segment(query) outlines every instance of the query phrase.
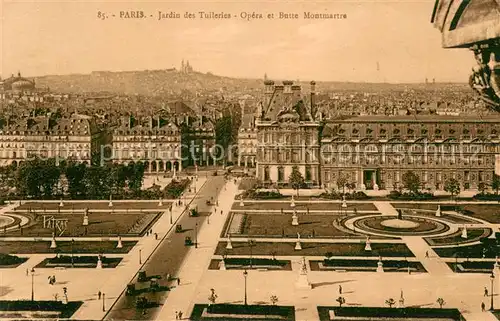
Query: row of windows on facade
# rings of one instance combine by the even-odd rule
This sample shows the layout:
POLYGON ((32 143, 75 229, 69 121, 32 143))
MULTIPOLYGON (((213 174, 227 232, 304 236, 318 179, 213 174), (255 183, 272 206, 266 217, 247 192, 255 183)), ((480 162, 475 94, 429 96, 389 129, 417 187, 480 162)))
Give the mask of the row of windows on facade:
POLYGON ((181 147, 178 143, 167 144, 146 142, 147 143, 123 143, 113 144, 113 147, 118 148, 143 148, 141 149, 148 148, 158 148, 163 147, 167 149, 177 149, 181 147))
POLYGON ((308 162, 314 162, 318 160, 317 156, 313 153, 308 153, 302 150, 288 151, 283 153, 279 153, 275 151, 267 151, 267 150, 263 152, 261 151, 258 152, 258 158, 266 162, 280 161, 281 162, 289 161, 294 162, 299 162, 303 161, 308 162))
POLYGON ((423 135, 427 134, 430 132, 455 134, 461 132, 464 134, 474 133, 478 135, 485 135, 489 134, 496 135, 500 132, 500 128, 493 127, 500 124, 484 124, 479 123, 465 124, 451 124, 423 123, 411 125, 407 124, 398 124, 394 123, 392 124, 375 125, 367 124, 358 125, 352 124, 340 124, 339 132, 350 132, 361 133, 364 128, 364 133, 369 134, 375 133, 380 134, 386 134, 392 131, 393 134, 399 134, 405 132, 408 134, 414 134, 419 133, 423 135), (376 127, 375 129, 371 127, 376 127))
POLYGON ((390 164, 399 165, 403 164, 442 165, 493 165, 495 161, 495 155, 450 156, 448 157, 433 157, 431 156, 427 157, 415 155, 403 156, 393 155, 395 156, 377 156, 355 157, 357 156, 349 157, 322 157, 323 164, 336 164, 340 165, 353 164, 390 164))
POLYGON ((162 141, 180 141, 181 137, 180 135, 175 135, 177 136, 113 136, 113 141, 149 141, 153 140, 162 141))
POLYGON ((117 150, 113 150, 113 157, 126 159, 127 158, 160 158, 158 157, 165 158, 179 158, 180 154, 181 153, 177 151, 175 152, 162 152, 150 151, 152 152, 144 151, 135 151, 117 150))
POLYGON ((302 144, 309 144, 313 145, 318 143, 317 137, 310 135, 305 137, 302 135, 296 134, 298 135, 289 134, 281 135, 277 133, 264 133, 258 137, 259 142, 267 143, 286 144, 295 144, 293 145, 302 144))
MULTIPOLYGON (((444 173, 441 171, 425 171, 421 172, 417 171, 413 171, 424 183, 430 180, 443 181, 450 178, 454 178, 460 180, 485 182, 491 180, 495 172, 477 171, 472 172, 470 171, 460 171, 462 172, 455 171, 451 173, 444 173)), ((331 181, 335 182, 339 177, 346 177, 348 181, 356 182, 359 177, 359 173, 355 171, 350 172, 348 171, 336 172, 324 171, 323 174, 325 181, 331 181)), ((396 171, 386 171, 386 173, 381 175, 389 180, 393 181, 401 182, 405 172, 396 171)))
MULTIPOLYGON (((405 134, 402 133, 405 132, 397 128, 392 130, 392 136, 404 136, 413 138, 419 136, 432 136, 440 139, 443 135, 447 135, 447 137, 456 137, 469 138, 473 136, 494 136, 498 135, 498 130, 492 129, 489 133, 483 130, 479 130, 472 132, 468 129, 462 129, 461 134, 455 129, 450 129, 447 131, 439 129, 432 130, 424 129, 420 130, 419 132, 413 129, 407 129, 405 134)), ((377 134, 372 130, 368 128, 363 132, 356 128, 351 129, 353 130, 339 129, 338 131, 338 135, 343 136, 347 135, 354 137, 364 136, 369 137, 388 137, 388 133, 385 129, 381 129, 377 134)))
POLYGON ((399 143, 387 144, 364 144, 362 145, 354 143, 327 144, 323 145, 322 150, 324 152, 333 152, 348 153, 359 152, 378 153, 382 152, 391 153, 402 153, 409 152, 433 154, 437 152, 442 153, 479 153, 485 153, 487 152, 500 153, 500 145, 491 143, 485 143, 481 144, 473 143, 455 143, 447 142, 440 144, 408 143, 403 144, 399 143))
MULTIPOLYGON (((278 174, 278 182, 282 182, 289 179, 285 176, 285 171, 284 167, 280 166, 279 166, 277 170, 278 174)), ((305 169, 305 173, 304 177, 305 181, 311 181, 312 179, 312 171, 310 167, 306 166, 305 169)), ((270 168, 266 165, 263 170, 264 172, 264 180, 266 181, 270 180, 270 168)))

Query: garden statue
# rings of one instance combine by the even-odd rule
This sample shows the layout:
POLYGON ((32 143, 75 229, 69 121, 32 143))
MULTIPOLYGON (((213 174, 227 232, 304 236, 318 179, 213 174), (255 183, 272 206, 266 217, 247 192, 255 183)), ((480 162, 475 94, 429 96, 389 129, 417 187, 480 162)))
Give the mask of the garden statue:
POLYGON ((297 226, 299 225, 298 218, 297 214, 295 209, 294 209, 292 217, 292 226, 297 226))
POLYGON ((439 204, 436 212, 436 215, 434 216, 439 217, 441 216, 441 207, 439 204))
POLYGON ((89 224, 88 212, 88 208, 85 208, 84 213, 83 221, 82 225, 84 226, 88 226, 89 224))
POLYGON ((98 259, 96 267, 97 269, 101 269, 103 268, 102 263, 101 253, 100 255, 99 253, 98 258, 98 259))
POLYGON ((366 239, 365 251, 370 251, 372 250, 371 245, 371 243, 368 235, 366 239))
POLYGON ((55 237, 55 233, 53 232, 52 234, 52 238, 50 248, 53 249, 53 248, 57 248, 56 240, 55 237))
POLYGON ((342 208, 346 208, 348 207, 347 204, 346 199, 344 194, 342 197, 342 202, 341 206, 342 208))
POLYGON ((118 236, 118 241, 116 249, 117 248, 122 248, 123 247, 122 243, 121 236, 118 236))
POLYGON ((302 249, 300 241, 300 233, 297 233, 297 239, 295 247, 295 250, 302 250, 302 249))
POLYGON ((381 256, 380 258, 379 256, 379 260, 377 264, 377 269, 376 271, 380 273, 383 273, 384 271, 382 260, 381 256))
POLYGON ((295 204, 294 195, 292 195, 290 207, 293 207, 291 208, 295 207, 295 204))

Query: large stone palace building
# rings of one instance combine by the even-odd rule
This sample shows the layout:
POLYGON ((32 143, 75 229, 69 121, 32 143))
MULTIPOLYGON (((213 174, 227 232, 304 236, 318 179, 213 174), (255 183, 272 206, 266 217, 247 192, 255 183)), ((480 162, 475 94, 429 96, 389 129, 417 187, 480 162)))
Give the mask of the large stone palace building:
POLYGON ((181 134, 179 128, 171 122, 163 120, 161 117, 153 117, 151 116, 141 120, 136 120, 131 116, 124 116, 120 125, 113 131, 113 150, 112 157, 114 162, 126 164, 133 162, 143 162, 146 166, 145 171, 151 173, 155 173, 175 170, 182 171, 181 152, 181 134))
POLYGON ((101 146, 106 143, 106 133, 103 129, 96 125, 92 118, 84 115, 74 115, 60 118, 48 116, 26 117, 16 118, 9 116, 1 120, 0 125, 0 165, 19 165, 20 162, 37 157, 43 158, 72 159, 90 164, 93 155, 98 155, 101 146))
MULTIPOLYGON (((256 122, 257 134, 257 159, 256 172, 259 179, 266 182, 286 183, 292 171, 293 166, 297 166, 309 185, 321 185, 319 152, 320 150, 319 131, 320 123, 313 118, 314 107, 305 105, 301 92, 301 87, 290 81, 285 81, 281 84, 276 84, 272 81, 266 79, 264 101, 260 108, 256 122)), ((314 82, 311 82, 311 96, 314 96, 314 82)))
POLYGON ((500 117, 495 116, 488 118, 468 118, 457 116, 440 116, 434 115, 416 116, 365 116, 331 121, 326 124, 322 133, 322 170, 323 180, 327 186, 338 188, 336 183, 340 175, 344 175, 360 189, 393 189, 403 185, 402 177, 405 172, 412 171, 418 175, 424 189, 437 190, 443 189, 445 180, 455 178, 460 182, 462 189, 477 189, 479 182, 491 183, 495 168, 496 155, 500 153, 500 117))
POLYGON ((337 184, 341 175, 359 189, 392 189, 401 187, 403 174, 411 170, 419 176, 423 189, 442 190, 447 179, 454 178, 460 182, 462 189, 476 189, 480 183, 491 184, 495 170, 500 164, 496 160, 500 154, 500 117, 496 116, 474 118, 448 115, 362 116, 343 119, 331 119, 324 121, 318 113, 315 104, 315 83, 311 82, 310 100, 302 98, 300 87, 287 80, 278 85, 268 79, 265 83, 265 97, 256 122, 257 132, 257 178, 266 183, 287 184, 293 166, 297 166, 310 186, 340 188, 337 184))

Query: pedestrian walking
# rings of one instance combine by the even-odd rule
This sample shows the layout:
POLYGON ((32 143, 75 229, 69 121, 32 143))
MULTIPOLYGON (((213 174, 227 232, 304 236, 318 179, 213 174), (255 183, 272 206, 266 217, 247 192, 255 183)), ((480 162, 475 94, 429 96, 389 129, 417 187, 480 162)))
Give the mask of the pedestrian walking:
POLYGON ((429 258, 429 254, 427 250, 425 253, 425 257, 428 258, 429 258))
POLYGON ((98 298, 100 301, 101 297, 102 294, 100 290, 98 293, 98 298))
POLYGON ((179 312, 177 311, 175 311, 175 319, 178 320, 179 318, 179 312))
POLYGON ((180 285, 180 278, 177 278, 177 285, 180 285))
POLYGON ((26 276, 28 276, 28 272, 29 274, 28 268, 26 268, 26 276))
POLYGON ((484 297, 487 297, 488 295, 488 290, 485 286, 484 288, 484 297))
POLYGON ((182 320, 182 315, 183 315, 182 311, 179 311, 178 314, 179 320, 182 320))
POLYGON ((342 294, 342 287, 343 286, 339 285, 339 294, 342 294))
POLYGON ((485 304, 483 301, 481 304, 481 308, 482 312, 485 312, 485 304))
POLYGON ((155 240, 158 240, 158 235, 159 234, 155 233, 155 240))

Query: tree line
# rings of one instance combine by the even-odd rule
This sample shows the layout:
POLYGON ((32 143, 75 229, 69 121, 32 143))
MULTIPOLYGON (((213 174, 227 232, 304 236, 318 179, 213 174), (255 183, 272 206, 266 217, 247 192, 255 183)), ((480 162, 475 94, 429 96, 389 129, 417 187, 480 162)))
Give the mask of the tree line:
POLYGON ((1 197, 5 199, 14 199, 18 198, 29 199, 55 199, 68 197, 72 199, 107 199, 111 195, 115 198, 132 198, 140 194, 144 176, 144 163, 131 163, 127 165, 110 163, 103 166, 85 164, 70 160, 57 162, 53 159, 44 159, 36 158, 21 163, 17 166, 11 165, 0 168, 0 187, 1 197))

